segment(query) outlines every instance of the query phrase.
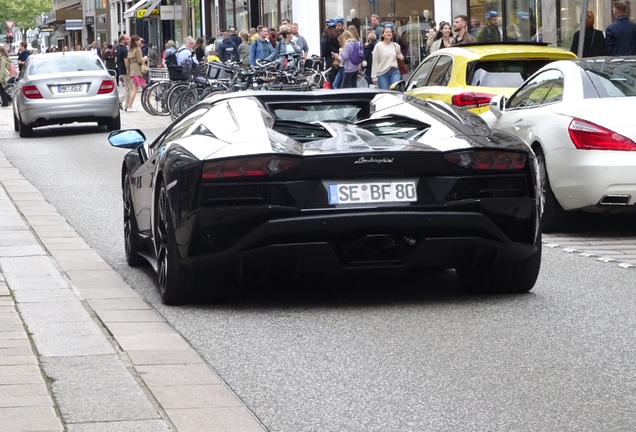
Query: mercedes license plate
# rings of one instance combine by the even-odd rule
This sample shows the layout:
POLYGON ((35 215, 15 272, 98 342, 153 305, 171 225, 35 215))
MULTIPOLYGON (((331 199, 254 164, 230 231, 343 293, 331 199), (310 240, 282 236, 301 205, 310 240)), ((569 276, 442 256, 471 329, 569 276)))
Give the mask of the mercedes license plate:
POLYGON ((84 89, 82 85, 58 85, 58 93, 67 93, 80 92, 84 89))
POLYGON ((417 196, 416 181, 387 181, 385 182, 351 183, 329 184, 329 203, 332 205, 357 204, 392 203, 409 202, 417 202, 417 196))

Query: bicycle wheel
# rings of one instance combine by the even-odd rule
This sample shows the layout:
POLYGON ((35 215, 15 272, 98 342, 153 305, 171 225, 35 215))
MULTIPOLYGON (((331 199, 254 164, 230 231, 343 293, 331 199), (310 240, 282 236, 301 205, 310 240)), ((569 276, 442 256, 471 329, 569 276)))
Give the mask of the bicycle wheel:
POLYGON ((186 83, 177 83, 172 86, 168 93, 167 100, 168 111, 172 114, 173 109, 178 108, 177 101, 180 95, 184 92, 190 88, 190 84, 186 83))
POLYGON ((172 83, 167 81, 163 82, 156 82, 145 88, 142 93, 141 98, 142 106, 149 114, 154 115, 165 116, 169 115, 167 100, 168 92, 172 85, 172 83))
POLYGON ((357 75, 357 87, 360 88, 367 88, 370 86, 369 85, 364 75, 365 74, 359 73, 357 75))
POLYGON ((194 87, 185 91, 180 97, 178 101, 178 110, 177 117, 189 109, 201 100, 203 96, 206 89, 201 87, 194 87))

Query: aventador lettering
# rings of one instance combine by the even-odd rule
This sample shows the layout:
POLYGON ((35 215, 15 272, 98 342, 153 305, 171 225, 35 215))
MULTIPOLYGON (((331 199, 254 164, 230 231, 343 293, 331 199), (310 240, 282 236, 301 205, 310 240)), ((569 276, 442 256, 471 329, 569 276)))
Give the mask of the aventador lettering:
POLYGON ((355 160, 355 164, 364 164, 373 163, 380 164, 385 163, 387 164, 395 162, 393 158, 381 158, 383 159, 370 158, 360 157, 356 162, 355 160))

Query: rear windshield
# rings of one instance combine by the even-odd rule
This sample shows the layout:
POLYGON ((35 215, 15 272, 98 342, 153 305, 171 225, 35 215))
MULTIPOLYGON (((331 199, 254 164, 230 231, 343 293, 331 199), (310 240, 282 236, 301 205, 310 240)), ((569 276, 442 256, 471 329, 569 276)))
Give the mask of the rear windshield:
POLYGON ((603 98, 608 97, 625 97, 636 96, 636 61, 626 61, 627 60, 612 62, 584 63, 579 65, 583 68, 584 72, 590 80, 594 88, 595 92, 585 92, 583 97, 599 97, 603 98))
POLYGON ((510 60, 484 61, 477 61, 469 62, 467 66, 467 84, 471 86, 498 87, 511 87, 515 88, 520 87, 523 82, 543 66, 551 62, 551 60, 533 60, 514 59, 510 60))
MULTIPOLYGON (((310 103, 300 103, 296 104, 290 103, 283 103, 279 104, 270 104, 276 118, 282 120, 312 123, 326 121, 339 121, 352 122, 364 116, 365 106, 359 104, 337 103, 332 104, 310 103)), ((368 116, 368 102, 366 109, 368 116)))
POLYGON ((81 71, 91 71, 104 70, 104 66, 96 56, 73 56, 61 57, 57 56, 46 59, 46 55, 39 55, 30 61, 28 73, 30 75, 65 73, 81 71))

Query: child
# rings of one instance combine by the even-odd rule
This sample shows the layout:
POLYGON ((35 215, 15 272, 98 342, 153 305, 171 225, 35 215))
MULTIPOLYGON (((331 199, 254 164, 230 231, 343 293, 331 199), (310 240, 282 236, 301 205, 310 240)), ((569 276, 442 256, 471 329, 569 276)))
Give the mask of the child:
POLYGON ((208 62, 220 62, 220 59, 217 55, 215 50, 211 50, 207 59, 208 62))

